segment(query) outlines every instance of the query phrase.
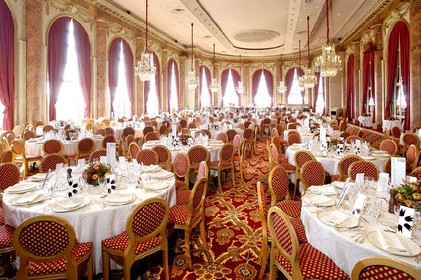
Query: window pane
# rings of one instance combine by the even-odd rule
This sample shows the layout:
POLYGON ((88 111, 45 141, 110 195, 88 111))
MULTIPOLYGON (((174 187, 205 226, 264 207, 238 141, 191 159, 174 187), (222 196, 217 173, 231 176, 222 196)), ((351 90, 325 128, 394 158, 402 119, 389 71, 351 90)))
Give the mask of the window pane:
POLYGON ((171 113, 172 109, 178 110, 178 104, 177 87, 175 73, 175 64, 174 61, 171 65, 170 82, 170 111, 171 113))
POLYGON ((269 94, 267 84, 262 70, 256 95, 255 94, 254 102, 258 108, 270 107, 271 105, 271 98, 269 94))
POLYGON ((205 70, 206 69, 202 68, 202 73, 201 78, 202 76, 201 83, 201 95, 200 103, 202 107, 210 107, 211 105, 210 100, 210 96, 208 88, 208 82, 206 77, 205 70))
POLYGON ((321 115, 323 114, 325 104, 324 97, 324 87, 323 83, 324 81, 322 77, 323 76, 320 76, 318 86, 318 95, 316 105, 315 112, 321 115))
POLYGON ((150 81, 150 85, 149 89, 147 102, 146 104, 147 110, 147 114, 152 115, 157 115, 159 114, 159 110, 157 94, 156 87, 156 80, 154 76, 150 81))
POLYGON ((239 99, 236 93, 235 87, 232 75, 232 73, 231 69, 229 69, 228 76, 227 84, 224 95, 223 99, 223 103, 226 105, 229 105, 238 106, 239 102, 239 99))
POLYGON ((118 75, 117 87, 116 89, 115 98, 113 104, 115 116, 119 118, 124 117, 130 117, 131 113, 131 105, 130 100, 128 96, 128 92, 126 76, 124 60, 124 54, 122 45, 121 41, 120 54, 119 52, 118 75))
POLYGON ((303 98, 301 94, 301 92, 299 88, 299 81, 297 71, 295 68, 293 80, 290 93, 288 97, 288 104, 303 104, 303 98))

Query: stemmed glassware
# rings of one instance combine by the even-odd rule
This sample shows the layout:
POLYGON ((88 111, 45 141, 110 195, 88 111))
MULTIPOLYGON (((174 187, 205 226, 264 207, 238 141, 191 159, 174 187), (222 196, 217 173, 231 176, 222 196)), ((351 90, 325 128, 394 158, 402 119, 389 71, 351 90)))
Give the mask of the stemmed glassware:
POLYGON ((106 179, 105 176, 103 176, 98 178, 98 182, 100 187, 101 193, 103 195, 107 195, 106 183, 106 179))

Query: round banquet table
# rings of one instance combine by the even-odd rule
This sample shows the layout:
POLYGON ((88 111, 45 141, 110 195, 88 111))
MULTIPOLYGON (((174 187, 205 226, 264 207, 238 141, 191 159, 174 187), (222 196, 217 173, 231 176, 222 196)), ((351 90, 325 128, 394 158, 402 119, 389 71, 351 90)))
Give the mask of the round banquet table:
MULTIPOLYGON (((352 269, 359 260, 371 256, 385 256, 394 259, 398 259, 405 262, 419 270, 421 269, 421 263, 417 262, 415 257, 398 256, 379 249, 370 242, 366 236, 360 244, 354 240, 357 233, 365 234, 379 230, 389 229, 389 227, 381 224, 377 221, 366 222, 363 217, 359 219, 359 228, 345 230, 341 230, 323 223, 318 217, 322 212, 335 210, 335 206, 324 209, 313 205, 307 205, 303 202, 301 214, 301 218, 304 225, 307 238, 309 243, 332 259, 335 263, 349 275, 351 275, 352 269)), ((388 213, 386 203, 384 203, 380 211, 381 218, 390 221, 396 221, 397 226, 397 217, 393 214, 388 213)), ((342 212, 349 214, 350 210, 346 210, 342 208, 336 208, 342 212)), ((371 206, 367 204, 364 211, 371 206)), ((345 198, 344 204, 349 203, 345 198)), ((336 196, 333 200, 337 200, 336 196)), ((418 241, 419 245, 421 240, 418 241)))
POLYGON ((383 126, 382 124, 383 130, 388 129, 390 131, 393 127, 397 127, 401 129, 402 131, 402 124, 400 120, 383 120, 383 126))
MULTIPOLYGON (((168 188, 160 190, 148 191, 150 190, 136 188, 136 184, 121 183, 126 188, 119 190, 118 194, 133 194, 134 201, 128 204, 113 206, 105 204, 103 199, 100 194, 93 194, 89 191, 82 197, 87 201, 88 205, 77 210, 66 212, 63 211, 57 212, 52 211, 50 207, 55 201, 65 198, 64 194, 58 195, 53 198, 32 205, 18 206, 13 205, 13 201, 17 199, 18 194, 4 194, 2 205, 4 213, 5 224, 15 227, 19 226, 22 222, 29 218, 40 215, 45 214, 57 215, 64 218, 74 227, 77 238, 79 242, 93 242, 94 246, 94 265, 95 273, 103 272, 102 271, 101 240, 117 235, 125 230, 127 218, 139 203, 143 200, 153 197, 160 197, 166 200, 171 208, 176 202, 176 194, 174 176, 166 180, 168 188)), ((112 264, 112 268, 116 269, 116 264, 112 264)))
MULTIPOLYGON (((31 140, 25 141, 25 152, 28 154, 36 156, 44 156, 45 154, 42 149, 44 141, 42 140, 37 138, 33 138, 33 140, 31 140)), ((68 141, 62 142, 63 146, 63 155, 74 155, 78 153, 78 141, 76 140, 71 140, 73 141, 68 141)), ((101 136, 97 136, 93 138, 95 143, 95 147, 94 150, 101 149, 102 147, 102 141, 103 137, 101 136)))

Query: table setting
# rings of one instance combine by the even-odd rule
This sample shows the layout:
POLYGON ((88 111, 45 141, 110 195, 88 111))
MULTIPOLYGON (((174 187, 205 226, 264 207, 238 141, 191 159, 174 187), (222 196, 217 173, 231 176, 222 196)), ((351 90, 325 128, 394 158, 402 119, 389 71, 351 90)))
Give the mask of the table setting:
POLYGON ((309 187, 302 197, 303 205, 301 215, 308 241, 315 247, 327 255, 341 268, 350 275, 354 266, 359 260, 369 256, 381 255, 399 259, 421 270, 421 216, 417 209, 414 216, 406 216, 403 221, 403 212, 412 213, 409 208, 396 205, 389 212, 389 190, 393 188, 387 180, 382 179, 386 176, 380 176, 379 181, 375 181, 370 178, 364 178, 361 173, 355 181, 337 182, 327 185, 309 187), (406 230, 402 229, 401 225, 410 230, 411 234, 407 234, 406 230))

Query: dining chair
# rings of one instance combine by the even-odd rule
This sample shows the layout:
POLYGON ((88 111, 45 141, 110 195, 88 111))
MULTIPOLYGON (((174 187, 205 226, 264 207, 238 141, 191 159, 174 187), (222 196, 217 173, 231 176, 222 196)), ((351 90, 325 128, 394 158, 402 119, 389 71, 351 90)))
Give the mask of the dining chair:
POLYGON ((217 132, 216 139, 216 140, 223 141, 221 142, 227 143, 229 138, 228 137, 227 133, 225 132, 219 132, 218 134, 217 132))
POLYGON ((115 131, 112 127, 108 126, 105 128, 105 135, 113 135, 113 136, 115 135, 115 131))
POLYGON ((418 181, 421 181, 421 165, 420 167, 416 167, 415 170, 414 168, 410 174, 410 176, 416 177, 418 181))
POLYGON ((153 132, 149 132, 145 135, 144 136, 144 141, 145 143, 149 141, 154 141, 159 140, 159 137, 155 131, 151 131, 153 132))
POLYGON ((388 152, 390 155, 394 155, 398 153, 398 146, 394 140, 390 139, 385 139, 381 141, 379 148, 379 150, 388 152))
MULTIPOLYGON (((130 144, 134 142, 135 143, 137 144, 137 142, 133 134, 130 134, 120 139, 120 143, 121 149, 122 154, 128 159, 134 158, 136 157, 131 154, 130 153, 129 148, 130 144)), ((140 151, 140 146, 139 149, 140 151)))
POLYGON ((0 166, 0 191, 2 192, 7 188, 20 182, 20 173, 19 168, 13 163, 9 162, 7 163, 1 163, 0 166))
MULTIPOLYGON (((176 192, 176 204, 187 204, 190 198, 191 192, 193 190, 185 189, 177 189, 176 192)), ((206 182, 206 186, 208 187, 209 175, 209 171, 208 164, 204 161, 202 161, 199 166, 198 172, 196 180, 198 180, 202 178, 205 178, 206 182)))
MULTIPOLYGON (((234 150, 234 157, 237 156, 238 156, 237 160, 238 160, 241 153, 242 142, 243 142, 240 135, 238 134, 236 134, 233 138, 232 142, 234 150)), ((233 159, 236 160, 236 158, 233 159)))
POLYGON ((175 157, 174 156, 173 168, 175 176, 175 182, 176 190, 183 190, 181 189, 188 190, 189 188, 189 178, 190 166, 190 162, 189 158, 187 154, 183 152, 179 152, 181 153, 177 153, 175 157))
POLYGON ((77 146, 77 154, 75 155, 69 155, 68 157, 69 161, 69 165, 71 161, 76 161, 76 162, 80 159, 89 159, 90 154, 95 148, 95 144, 94 139, 86 137, 88 138, 84 138, 78 141, 77 146))
POLYGON ((202 130, 205 134, 206 136, 207 134, 209 140, 210 139, 212 138, 212 133, 207 129, 202 129, 202 130))
POLYGON ((134 128, 132 127, 125 127, 122 132, 122 137, 123 139, 129 135, 133 135, 133 138, 136 132, 134 128))
POLYGON ((104 280, 110 279, 110 258, 123 266, 123 275, 124 279, 133 279, 130 274, 130 270, 134 262, 148 256, 160 251, 162 252, 163 266, 165 279, 169 280, 168 246, 168 242, 166 232, 166 227, 169 215, 168 203, 163 198, 150 198, 141 202, 132 212, 126 220, 126 230, 118 235, 105 239, 101 241, 102 251, 103 273, 104 280))
POLYGON ((269 228, 269 232, 271 237, 271 245, 269 271, 269 280, 276 280, 277 269, 279 269, 287 279, 349 279, 349 276, 341 269, 328 257, 314 247, 308 242, 299 242, 297 235, 291 222, 291 218, 276 206, 272 206, 268 212, 267 224, 269 228))
POLYGON ((357 131, 353 126, 347 126, 345 130, 349 135, 356 135, 357 131))
POLYGON ((307 188, 313 185, 322 185, 325 183, 325 179, 326 173, 322 164, 316 160, 312 160, 303 164, 301 168, 300 175, 300 180, 303 186, 303 189, 304 193, 307 189, 307 188))
POLYGON ((63 145, 61 141, 56 139, 48 139, 50 140, 46 140, 43 144, 42 149, 45 155, 46 154, 50 154, 54 153, 61 154, 63 153, 63 145))
POLYGON ((134 142, 131 142, 128 146, 128 155, 131 159, 135 159, 136 158, 138 153, 139 153, 141 149, 137 143, 133 141, 134 142))
POLYGON ((22 136, 24 129, 22 125, 17 125, 13 127, 12 131, 16 138, 22 138, 22 136))
POLYGON ((209 162, 209 169, 217 172, 218 182, 218 192, 222 194, 222 183, 224 179, 225 181, 225 171, 231 171, 231 175, 233 183, 233 187, 235 187, 234 160, 233 162, 234 150, 232 143, 229 143, 229 142, 224 144, 219 152, 219 160, 209 162))
POLYGON ((399 260, 383 256, 371 256, 360 260, 356 263, 352 271, 351 280, 367 280, 376 279, 380 280, 393 279, 421 279, 421 272, 412 266, 399 260))
POLYGON ((204 146, 200 145, 195 145, 191 147, 190 147, 188 151, 187 152, 188 157, 190 161, 190 171, 197 173, 198 168, 201 161, 204 161, 209 162, 210 154, 208 150, 204 146))
POLYGON ((202 178, 197 180, 192 190, 188 203, 183 205, 177 204, 173 206, 169 209, 169 215, 168 224, 176 229, 182 230, 184 231, 185 247, 185 253, 189 269, 192 270, 192 263, 190 247, 190 243, 193 229, 199 226, 200 230, 200 238, 203 246, 207 252, 208 248, 206 238, 205 216, 204 203, 207 190, 206 179, 202 178))
POLYGON ((94 135, 99 135, 104 136, 106 135, 105 128, 96 128, 94 131, 94 135))
POLYGON ((67 220, 61 217, 52 215, 39 215, 26 220, 17 227, 13 236, 13 245, 17 254, 20 259, 20 265, 16 275, 16 279, 55 279, 59 278, 72 279, 81 279, 83 276, 82 269, 87 270, 89 280, 93 279, 93 258, 92 254, 93 246, 92 242, 79 243, 76 238, 74 229, 67 220))
POLYGON ((269 118, 264 118, 261 123, 260 132, 261 133, 260 138, 262 139, 267 138, 271 138, 271 119, 269 118))
POLYGON ((294 179, 295 177, 294 187, 293 200, 296 197, 299 185, 301 169, 304 164, 305 163, 312 160, 316 160, 316 159, 313 154, 309 151, 305 150, 298 150, 294 155, 294 161, 296 169, 294 179))
POLYGON ((297 143, 301 143, 301 137, 298 131, 292 130, 288 132, 287 146, 288 145, 290 146, 297 143))
POLYGON ((357 161, 352 163, 349 167, 348 172, 348 176, 351 180, 355 180, 358 173, 363 173, 365 177, 367 177, 371 178, 375 181, 379 180, 378 179, 379 173, 377 166, 372 162, 363 160, 361 161, 357 161))
POLYGON ((352 134, 348 136, 345 140, 346 143, 348 144, 352 144, 356 142, 356 140, 359 140, 361 144, 363 142, 362 138, 356 135, 352 135, 352 134))
POLYGON ((25 179, 29 171, 29 164, 31 163, 35 164, 35 163, 40 161, 42 158, 41 156, 28 154, 25 151, 25 147, 24 142, 20 139, 14 139, 11 144, 11 150, 13 153, 13 161, 14 163, 18 162, 22 163, 23 167, 23 176, 22 174, 23 179, 25 179))
POLYGON ((245 150, 247 154, 247 155, 252 156, 254 155, 255 144, 256 142, 253 136, 253 129, 249 128, 246 128, 243 133, 243 137, 245 142, 245 150))
POLYGON ((156 145, 152 147, 152 151, 153 150, 157 153, 158 157, 158 165, 162 166, 160 167, 167 170, 170 171, 172 170, 171 157, 171 153, 169 149, 164 145, 159 144, 161 145, 156 145))
POLYGON ((415 169, 418 166, 420 158, 420 152, 419 147, 413 144, 410 144, 408 148, 405 155, 406 158, 407 170, 408 173, 415 169))
POLYGON ((144 150, 140 150, 137 154, 136 159, 138 163, 141 163, 145 165, 157 165, 158 163, 158 156, 156 152, 154 150, 150 149, 142 149, 144 150))
POLYGON ((271 199, 271 205, 276 205, 277 202, 283 200, 290 200, 291 198, 290 194, 289 193, 289 177, 287 171, 281 166, 276 166, 270 171, 268 179, 268 188, 270 193, 271 199))
POLYGON ((116 143, 116 147, 117 151, 119 151, 119 144, 115 142, 117 141, 116 140, 114 134, 106 134, 102 140, 101 145, 102 148, 105 149, 107 148, 107 143, 116 143))
POLYGON ((100 157, 102 156, 106 157, 107 155, 107 150, 105 149, 99 149, 91 152, 89 158, 88 162, 91 163, 96 162, 94 161, 98 162, 100 161, 100 157))
POLYGON ((186 119, 181 119, 179 122, 179 123, 182 129, 183 128, 187 128, 187 126, 188 124, 186 119))
POLYGON ((44 125, 43 128, 43 132, 44 134, 50 131, 54 131, 55 130, 54 126, 50 125, 44 125))
POLYGON ((67 161, 63 155, 54 153, 53 154, 49 154, 43 157, 39 165, 39 172, 41 173, 45 173, 49 171, 50 170, 56 170, 56 166, 60 163, 65 164, 67 161))
POLYGON ((4 150, 0 156, 0 163, 13 163, 13 152, 10 150, 4 150))
POLYGON ((238 134, 236 130, 234 129, 228 129, 226 132, 227 137, 227 141, 232 142, 235 136, 238 134))
POLYGON ((30 139, 35 138, 37 137, 35 133, 36 132, 30 131, 26 130, 28 131, 23 132, 22 140, 25 141, 29 140, 30 139))
MULTIPOLYGON (((360 156, 350 154, 352 155, 347 155, 341 158, 339 162, 338 163, 338 168, 340 175, 339 173, 338 181, 345 181, 348 176, 348 174, 349 166, 354 162, 363 160, 360 156)), ((332 180, 336 179, 336 177, 334 176, 332 176, 332 180)))
POLYGON ((402 137, 403 145, 403 153, 405 154, 407 150, 408 150, 410 145, 415 145, 416 147, 420 147, 420 139, 416 134, 411 132, 406 132, 408 133, 404 133, 402 137))
POLYGON ((258 279, 262 279, 266 268, 268 255, 268 242, 270 241, 270 237, 267 224, 267 216, 269 207, 268 206, 266 193, 260 181, 257 181, 257 197, 262 231, 262 241, 261 250, 259 256, 260 264, 261 266, 259 272, 258 279))

